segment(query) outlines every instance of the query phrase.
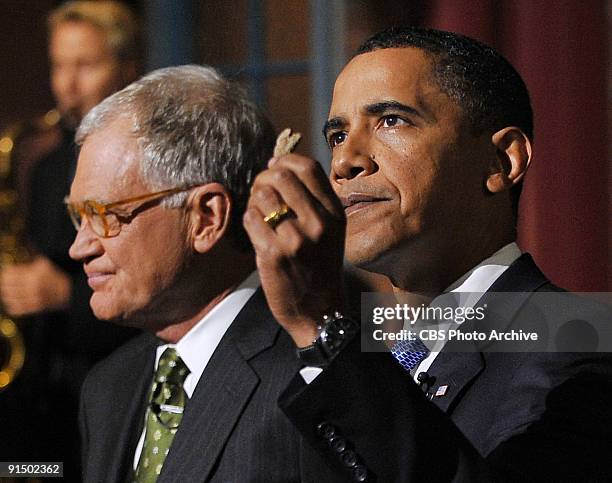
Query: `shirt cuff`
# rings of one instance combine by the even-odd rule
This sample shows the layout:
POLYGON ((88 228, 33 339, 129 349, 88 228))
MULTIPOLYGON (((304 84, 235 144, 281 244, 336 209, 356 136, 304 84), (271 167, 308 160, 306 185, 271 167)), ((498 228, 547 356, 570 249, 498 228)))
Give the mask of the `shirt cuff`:
POLYGON ((303 368, 299 371, 301 376, 306 384, 309 384, 316 379, 323 370, 322 368, 309 366, 303 368))

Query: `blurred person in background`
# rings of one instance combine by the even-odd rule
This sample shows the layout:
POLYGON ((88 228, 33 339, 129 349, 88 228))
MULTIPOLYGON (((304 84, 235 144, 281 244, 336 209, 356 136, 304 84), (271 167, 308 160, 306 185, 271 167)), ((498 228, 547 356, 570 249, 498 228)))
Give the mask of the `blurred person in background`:
POLYGON ((26 349, 26 361, 22 372, 7 390, 0 394, 0 410, 7 415, 0 450, 0 460, 43 461, 64 461, 66 474, 70 480, 79 476, 77 414, 80 387, 89 368, 128 338, 133 332, 95 320, 89 305, 91 291, 79 265, 68 258, 68 249, 73 237, 73 229, 63 203, 76 169, 75 129, 88 111, 106 97, 134 80, 139 72, 138 24, 134 15, 126 6, 114 1, 72 1, 64 4, 51 12, 48 18, 51 85, 58 112, 57 119, 46 116, 46 145, 52 149, 32 166, 26 182, 21 177, 22 195, 28 198, 21 203, 25 208, 25 241, 32 256, 27 262, 4 267, 0 273, 0 301, 5 312, 15 317, 27 317, 22 326, 26 349))

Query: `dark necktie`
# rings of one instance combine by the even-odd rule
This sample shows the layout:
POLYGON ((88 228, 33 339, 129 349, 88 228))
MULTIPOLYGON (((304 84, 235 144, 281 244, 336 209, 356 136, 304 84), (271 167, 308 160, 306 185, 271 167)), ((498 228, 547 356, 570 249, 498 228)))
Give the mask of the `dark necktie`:
POLYGON ((154 377, 150 394, 150 400, 146 416, 146 429, 144 443, 134 477, 134 481, 150 483, 155 482, 161 471, 165 459, 181 421, 187 396, 183 388, 184 380, 190 372, 174 348, 167 348, 160 358, 154 377))

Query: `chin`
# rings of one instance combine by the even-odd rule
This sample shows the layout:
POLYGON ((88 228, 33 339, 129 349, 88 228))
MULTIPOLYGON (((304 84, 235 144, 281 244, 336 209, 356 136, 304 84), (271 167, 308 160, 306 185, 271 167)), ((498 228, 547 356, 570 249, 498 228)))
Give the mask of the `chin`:
POLYGON ((115 322, 121 325, 130 325, 125 321, 129 318, 126 311, 121 309, 111 298, 102 294, 94 293, 90 301, 91 308, 96 318, 103 321, 115 322))
POLYGON ((396 271, 398 265, 402 265, 406 255, 405 251, 400 248, 406 246, 400 243, 394 238, 391 235, 387 237, 377 237, 365 240, 363 235, 356 235, 353 239, 359 242, 350 244, 348 237, 345 248, 345 257, 348 262, 361 269, 373 273, 383 275, 389 277, 396 271))
POLYGON ((380 236, 375 232, 364 233, 360 232, 355 233, 348 229, 345 244, 345 256, 348 261, 356 266, 360 266, 372 263, 385 254, 389 249, 389 240, 380 236))
POLYGON ((92 298, 91 307, 93 312, 96 318, 103 321, 115 322, 115 321, 119 322, 121 319, 121 315, 107 306, 95 303, 95 302, 92 298))
POLYGON ((380 251, 368 250, 348 250, 347 248, 345 255, 347 261, 358 268, 371 272, 378 273, 384 273, 380 271, 382 268, 379 262, 381 258, 381 254, 380 251))

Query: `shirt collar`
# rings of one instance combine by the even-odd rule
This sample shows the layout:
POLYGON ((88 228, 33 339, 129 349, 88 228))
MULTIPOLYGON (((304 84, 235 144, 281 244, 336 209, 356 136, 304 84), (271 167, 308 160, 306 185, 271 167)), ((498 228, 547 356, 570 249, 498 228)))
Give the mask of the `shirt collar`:
POLYGON ((229 294, 211 310, 175 344, 167 344, 157 347, 155 366, 156 370, 160 356, 167 347, 175 347, 179 355, 190 370, 190 374, 185 381, 184 388, 188 396, 191 397, 200 378, 223 336, 233 321, 260 285, 259 277, 257 272, 253 272, 233 291, 229 294))
POLYGON ((474 306, 482 296, 512 263, 520 257, 522 253, 515 241, 506 245, 484 260, 475 267, 470 270, 448 287, 444 292, 456 292, 469 294, 467 298, 461 298, 461 305, 466 306, 474 306))

